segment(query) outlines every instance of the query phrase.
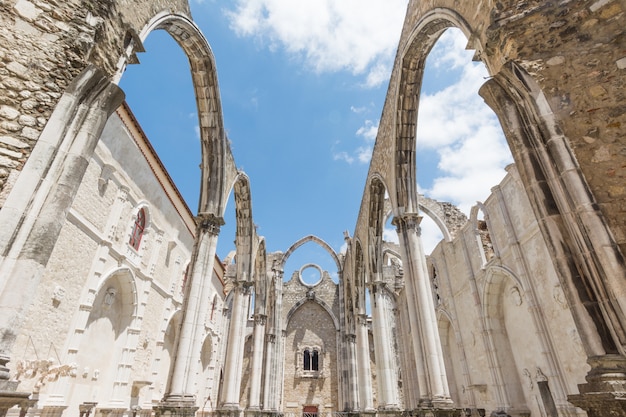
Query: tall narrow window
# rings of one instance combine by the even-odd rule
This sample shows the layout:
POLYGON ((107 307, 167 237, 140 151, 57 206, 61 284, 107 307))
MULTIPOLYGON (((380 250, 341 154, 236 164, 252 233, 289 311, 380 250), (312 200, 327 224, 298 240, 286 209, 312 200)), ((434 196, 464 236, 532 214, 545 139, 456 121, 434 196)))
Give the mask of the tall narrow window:
POLYGON ((311 370, 314 371, 318 371, 319 369, 318 362, 319 364, 319 358, 318 353, 315 349, 312 353, 311 362, 311 370))
POLYGON ((135 250, 138 250, 140 245, 141 239, 143 235, 145 227, 145 212, 142 207, 137 214, 129 243, 135 250))
POLYGON ((306 371, 310 371, 311 369, 311 355, 309 350, 308 349, 304 351, 304 365, 303 369, 306 371))

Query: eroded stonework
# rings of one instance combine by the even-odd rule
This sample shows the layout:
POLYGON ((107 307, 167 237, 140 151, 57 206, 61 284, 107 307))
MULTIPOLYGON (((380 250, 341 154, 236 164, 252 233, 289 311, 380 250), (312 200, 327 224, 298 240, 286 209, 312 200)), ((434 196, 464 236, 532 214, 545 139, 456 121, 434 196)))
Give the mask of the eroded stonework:
POLYGON ((257 235, 252 210, 251 178, 237 169, 224 129, 214 57, 183 0, 99 1, 7 0, 0 3, 0 414, 44 415, 175 416, 346 412, 350 414, 436 416, 590 416, 625 415, 622 398, 626 395, 626 268, 623 255, 626 245, 624 129, 626 125, 626 5, 620 0, 515 1, 410 0, 354 232, 345 234, 346 252, 339 254, 314 235, 306 236, 282 253, 267 253, 265 239, 257 235), (448 27, 459 27, 490 75, 479 92, 500 120, 514 159, 503 181, 466 216, 452 205, 417 194, 415 158, 417 113, 425 59, 435 41, 448 27), (143 40, 153 30, 165 29, 188 55, 197 99, 203 157, 199 213, 192 216, 125 105, 118 82, 126 66, 137 63, 143 40), (336 267, 315 284, 302 283, 298 271, 285 271, 286 260, 305 243, 320 245, 336 267), (235 195, 236 253, 223 263, 214 256, 230 190, 235 195), (445 237, 428 257, 421 244, 422 216, 431 216, 445 237), (400 242, 385 242, 383 231, 390 219, 400 242))

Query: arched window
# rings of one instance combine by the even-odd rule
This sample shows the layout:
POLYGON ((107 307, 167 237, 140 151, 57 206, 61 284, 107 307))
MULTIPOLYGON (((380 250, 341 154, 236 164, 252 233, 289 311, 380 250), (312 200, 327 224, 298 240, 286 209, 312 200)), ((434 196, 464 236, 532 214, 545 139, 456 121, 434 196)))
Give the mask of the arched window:
POLYGON ((319 361, 319 359, 318 352, 314 350, 312 353, 311 362, 311 370, 314 371, 318 371, 319 369, 318 365, 319 361))
POLYGON ((305 349, 303 357, 304 361, 303 368, 304 371, 319 371, 319 355, 317 350, 309 351, 311 350, 305 349))
POLYGON ((138 211, 135 221, 132 233, 130 238, 129 243, 135 250, 138 250, 140 245, 141 239, 144 233, 145 226, 145 222, 146 218, 144 209, 143 208, 138 211))

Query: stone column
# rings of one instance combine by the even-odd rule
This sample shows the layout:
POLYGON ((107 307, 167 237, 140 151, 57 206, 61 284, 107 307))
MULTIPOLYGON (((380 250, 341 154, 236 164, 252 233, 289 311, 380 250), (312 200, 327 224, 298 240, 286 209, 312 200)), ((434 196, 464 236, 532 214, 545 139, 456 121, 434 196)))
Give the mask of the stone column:
MULTIPOLYGON (((443 355, 438 330, 431 287, 429 280, 425 256, 421 241, 421 230, 419 226, 422 217, 413 212, 394 219, 400 241, 403 259, 403 267, 408 291, 414 291, 414 295, 407 292, 408 297, 414 296, 416 312, 420 332, 419 336, 421 340, 415 342, 414 347, 421 343, 423 348, 423 361, 425 365, 427 388, 421 390, 430 393, 433 405, 447 405, 451 403, 445 370, 443 363, 443 355)), ((416 355, 416 361, 419 355, 419 351, 416 355)), ((409 304, 410 309, 414 307, 409 304)))
POLYGON ((395 410, 399 408, 397 384, 397 376, 395 362, 392 349, 393 337, 390 327, 389 307, 385 294, 385 284, 379 281, 373 283, 371 287, 372 307, 372 317, 374 340, 374 344, 376 356, 378 395, 378 406, 379 410, 395 410))
POLYGON ((253 339, 253 354, 251 366, 250 396, 249 403, 249 409, 254 410, 260 410, 260 399, 263 366, 264 340, 266 321, 266 316, 262 314, 257 314, 255 317, 255 323, 253 339))
POLYGON ((269 332, 266 336, 265 363, 265 376, 263 384, 264 388, 263 397, 263 409, 270 411, 277 411, 277 407, 275 405, 275 391, 273 388, 273 382, 275 379, 275 370, 276 368, 274 364, 275 360, 275 348, 276 350, 275 342, 276 336, 269 332))
POLYGON ((282 297, 283 269, 275 260, 272 269, 274 275, 273 280, 273 304, 268 305, 268 314, 272 319, 270 325, 271 327, 266 335, 267 343, 266 363, 265 372, 263 409, 267 411, 278 412, 280 409, 280 401, 282 397, 282 378, 283 362, 281 352, 281 344, 285 340, 279 335, 282 335, 282 297))
POLYGON ((357 317, 356 337, 357 337, 356 345, 357 351, 357 369, 359 385, 358 387, 359 397, 359 411, 364 412, 374 412, 373 402, 372 383, 370 363, 369 342, 367 324, 367 316, 363 314, 357 317))
POLYGON ((222 409, 226 411, 239 410, 240 398, 240 391, 242 372, 242 365, 244 349, 245 334, 245 326, 248 315, 248 303, 250 291, 250 283, 246 282, 236 282, 234 292, 231 317, 227 342, 228 346, 224 367, 224 379, 222 397, 222 409))
POLYGON ((347 401, 350 411, 358 411, 358 387, 361 382, 359 380, 357 376, 357 365, 356 361, 357 355, 356 338, 356 334, 352 333, 347 333, 344 338, 346 347, 347 357, 347 363, 345 367, 349 376, 344 382, 347 386, 347 401))
POLYGON ((9 354, 25 317, 65 221, 107 120, 124 99, 124 94, 104 73, 94 66, 90 66, 74 79, 59 101, 13 189, 0 212, 0 301, 0 351, 9 354))
POLYGON ((160 405, 155 408, 156 416, 180 416, 193 415, 197 409, 194 388, 196 369, 199 365, 207 311, 207 304, 210 297, 210 287, 220 226, 224 224, 223 219, 210 213, 204 213, 198 216, 198 225, 190 272, 184 298, 182 323, 175 358, 171 381, 166 394, 160 405))

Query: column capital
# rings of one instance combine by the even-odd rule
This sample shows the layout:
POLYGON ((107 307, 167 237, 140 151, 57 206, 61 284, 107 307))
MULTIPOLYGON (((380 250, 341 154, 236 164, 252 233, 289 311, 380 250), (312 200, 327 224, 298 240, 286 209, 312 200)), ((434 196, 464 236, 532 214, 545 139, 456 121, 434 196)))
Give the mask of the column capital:
POLYGON ((200 232, 206 232, 210 234, 215 236, 219 235, 221 226, 225 224, 225 222, 223 218, 212 213, 208 213, 204 212, 206 213, 201 213, 196 217, 196 221, 200 232))
POLYGON ((344 336, 344 340, 348 343, 356 343, 356 335, 354 334, 347 334, 344 336))
POLYGON ((397 233, 400 234, 410 230, 415 230, 419 236, 421 233, 421 229, 420 224, 423 218, 424 217, 416 213, 405 213, 399 216, 395 216, 392 221, 392 224, 396 226, 397 233))
POLYGON ((357 317, 357 323, 362 326, 367 326, 367 320, 368 316, 365 314, 359 314, 357 317))
POLYGON ((263 326, 267 323, 266 322, 267 316, 262 314, 256 314, 254 317, 255 327, 256 325, 263 326))

